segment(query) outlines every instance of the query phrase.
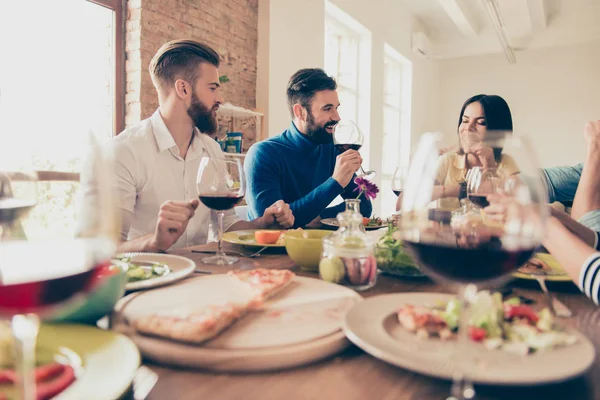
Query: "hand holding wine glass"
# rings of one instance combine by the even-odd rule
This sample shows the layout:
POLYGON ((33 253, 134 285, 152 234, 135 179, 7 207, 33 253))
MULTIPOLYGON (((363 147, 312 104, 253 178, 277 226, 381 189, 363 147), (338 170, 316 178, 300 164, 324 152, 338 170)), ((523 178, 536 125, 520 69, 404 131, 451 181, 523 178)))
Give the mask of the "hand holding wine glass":
POLYGON ((228 156, 225 152, 213 157, 207 154, 201 159, 197 177, 197 191, 200 201, 207 207, 217 212, 218 220, 218 249, 215 256, 202 259, 202 263, 222 265, 226 265, 238 262, 238 258, 225 255, 222 249, 223 221, 225 211, 231 209, 243 199, 245 192, 245 180, 243 168, 240 159, 234 156, 228 156))
MULTIPOLYGON (((341 154, 350 149, 358 151, 364 143, 364 136, 362 132, 355 123, 349 120, 341 120, 333 127, 333 133, 334 145, 341 154)), ((367 179, 371 179, 375 177, 376 173, 375 171, 366 171, 360 166, 361 173, 357 176, 367 179)))

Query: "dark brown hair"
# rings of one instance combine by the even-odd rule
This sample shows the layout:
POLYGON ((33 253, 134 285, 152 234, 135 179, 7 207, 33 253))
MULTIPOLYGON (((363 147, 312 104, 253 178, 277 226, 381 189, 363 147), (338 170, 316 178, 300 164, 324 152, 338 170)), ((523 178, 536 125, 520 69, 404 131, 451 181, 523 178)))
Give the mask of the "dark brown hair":
MULTIPOLYGON (((467 99, 463 105, 458 120, 457 130, 460 127, 465 110, 467 106, 478 101, 482 105, 486 122, 486 128, 489 132, 490 130, 505 131, 513 131, 513 126, 511 113, 507 102, 501 97, 497 95, 491 95, 479 94, 467 99)), ((494 154, 496 162, 500 162, 502 150, 501 148, 493 148, 494 154)), ((459 147, 458 154, 464 154, 464 150, 459 146, 459 147)), ((459 139, 459 143, 460 146, 460 138, 459 139)))
POLYGON ((287 86, 287 96, 289 109, 293 118, 293 107, 296 103, 300 104, 310 112, 310 106, 313 98, 316 92, 326 90, 337 90, 337 84, 335 79, 327 75, 323 69, 317 68, 299 69, 290 79, 287 86))

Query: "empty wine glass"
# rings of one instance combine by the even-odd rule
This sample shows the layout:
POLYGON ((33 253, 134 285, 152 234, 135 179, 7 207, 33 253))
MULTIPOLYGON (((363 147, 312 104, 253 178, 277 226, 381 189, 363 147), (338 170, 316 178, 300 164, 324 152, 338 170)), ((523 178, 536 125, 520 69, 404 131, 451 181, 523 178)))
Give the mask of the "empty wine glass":
MULTIPOLYGON (((333 127, 333 134, 334 144, 340 153, 340 154, 350 149, 358 151, 364 143, 364 136, 362 132, 354 122, 349 120, 341 120, 333 127)), ((361 165, 360 169, 362 173, 357 176, 367 179, 371 179, 375 177, 376 173, 375 171, 364 171, 361 165)))
POLYGON ((83 304, 87 297, 97 286, 116 249, 118 218, 116 198, 112 184, 112 160, 95 140, 90 140, 84 169, 81 174, 80 196, 85 196, 84 206, 77 209, 76 216, 77 228, 67 234, 52 234, 52 225, 47 228, 48 232, 42 236, 28 237, 27 224, 35 222, 26 220, 27 212, 37 204, 36 188, 37 175, 34 169, 32 159, 22 154, 7 154, 6 150, 11 148, 9 138, 0 138, 0 222, 3 232, 0 246, 0 317, 10 320, 15 348, 15 360, 19 390, 19 398, 27 400, 37 398, 34 371, 36 357, 35 350, 40 320, 54 319, 67 314, 83 304))
POLYGON ((462 309, 458 327, 458 337, 456 360, 456 371, 452 388, 452 399, 472 399, 475 394, 470 378, 473 366, 472 349, 468 335, 470 320, 470 306, 478 287, 491 287, 501 284, 510 278, 510 274, 530 258, 543 237, 547 210, 545 204, 547 200, 545 191, 538 176, 538 167, 532 150, 526 138, 506 132, 487 131, 482 145, 488 146, 502 154, 502 160, 511 160, 518 168, 518 173, 508 176, 498 176, 493 185, 485 177, 487 172, 481 168, 470 172, 469 181, 473 194, 485 194, 485 201, 502 202, 506 209, 502 222, 495 221, 491 223, 484 218, 462 218, 451 224, 432 221, 430 205, 435 198, 436 177, 440 159, 438 155, 442 136, 429 133, 422 135, 417 151, 413 157, 403 195, 402 212, 399 225, 401 239, 424 271, 434 279, 458 289, 462 309))
POLYGON ((200 201, 207 207, 217 212, 218 220, 218 249, 215 256, 203 258, 201 262, 209 264, 226 265, 237 262, 239 259, 225 254, 222 249, 223 221, 225 211, 233 208, 243 199, 245 192, 245 179, 242 164, 239 157, 231 156, 221 152, 218 156, 212 157, 206 153, 201 160, 197 178, 197 191, 200 201))

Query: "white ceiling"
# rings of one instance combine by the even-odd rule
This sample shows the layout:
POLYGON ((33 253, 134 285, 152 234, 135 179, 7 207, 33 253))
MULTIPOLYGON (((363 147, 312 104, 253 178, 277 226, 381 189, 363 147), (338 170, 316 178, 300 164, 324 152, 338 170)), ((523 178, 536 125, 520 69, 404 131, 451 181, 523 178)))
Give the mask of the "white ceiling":
MULTIPOLYGON (((600 42, 600 0, 495 0, 504 25, 503 29, 509 45, 518 60, 518 53, 525 50, 569 45, 596 41, 600 42)), ((441 59, 483 54, 502 53, 504 50, 484 3, 489 0, 400 0, 421 24, 430 42, 427 57, 441 59)))

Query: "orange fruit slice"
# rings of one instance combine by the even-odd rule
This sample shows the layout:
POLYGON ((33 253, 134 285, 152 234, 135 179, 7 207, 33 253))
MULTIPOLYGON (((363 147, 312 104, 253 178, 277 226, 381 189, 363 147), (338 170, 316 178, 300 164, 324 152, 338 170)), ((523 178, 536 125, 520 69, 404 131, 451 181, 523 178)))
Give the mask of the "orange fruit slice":
POLYGON ((277 242, 282 232, 281 231, 263 230, 258 230, 254 232, 256 242, 260 244, 273 244, 277 242))

